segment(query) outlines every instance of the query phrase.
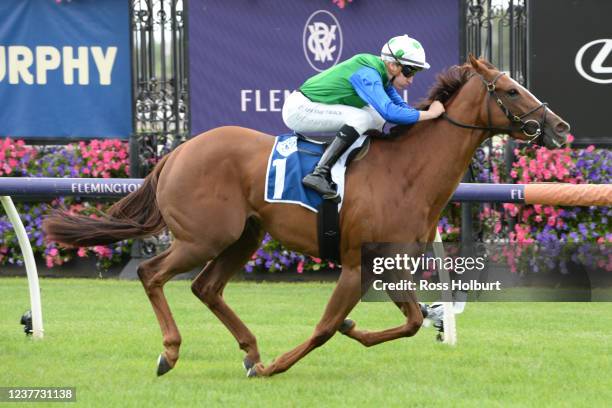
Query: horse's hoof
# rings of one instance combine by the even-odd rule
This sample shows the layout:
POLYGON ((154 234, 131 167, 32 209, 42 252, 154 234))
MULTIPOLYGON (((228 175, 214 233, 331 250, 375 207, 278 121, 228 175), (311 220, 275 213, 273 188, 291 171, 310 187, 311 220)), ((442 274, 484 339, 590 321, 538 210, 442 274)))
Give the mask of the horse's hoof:
POLYGON ((356 325, 354 321, 350 319, 345 319, 339 328, 339 332, 343 334, 346 334, 356 325))
POLYGON ((258 376, 258 374, 256 370, 255 366, 253 366, 247 370, 247 375, 246 373, 247 378, 253 378, 258 376))
POLYGON ((249 357, 245 357, 243 361, 243 366, 246 371, 247 369, 247 372, 252 368, 254 367, 255 363, 251 362, 248 358, 249 357))
POLYGON ((172 369, 172 368, 162 353, 159 357, 158 359, 157 370, 157 377, 161 376, 165 374, 172 369))

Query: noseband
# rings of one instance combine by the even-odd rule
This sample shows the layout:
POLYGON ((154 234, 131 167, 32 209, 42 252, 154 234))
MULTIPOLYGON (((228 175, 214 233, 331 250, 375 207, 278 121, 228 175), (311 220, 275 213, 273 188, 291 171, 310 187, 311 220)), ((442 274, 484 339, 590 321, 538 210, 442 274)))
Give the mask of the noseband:
POLYGON ((510 126, 505 128, 501 127, 496 127, 491 125, 491 118, 490 103, 487 104, 488 127, 465 124, 457 121, 451 118, 445 113, 443 115, 444 119, 457 126, 464 128, 492 131, 498 131, 501 133, 510 133, 520 131, 530 139, 526 143, 531 143, 542 135, 542 129, 545 122, 548 109, 546 103, 542 103, 538 106, 523 114, 519 115, 514 114, 503 102, 501 98, 496 91, 496 81, 505 73, 500 73, 490 82, 486 81, 482 75, 478 74, 485 86, 490 98, 494 100, 496 104, 510 121, 510 126), (540 121, 533 119, 524 120, 524 118, 534 113, 543 108, 542 116, 540 121))

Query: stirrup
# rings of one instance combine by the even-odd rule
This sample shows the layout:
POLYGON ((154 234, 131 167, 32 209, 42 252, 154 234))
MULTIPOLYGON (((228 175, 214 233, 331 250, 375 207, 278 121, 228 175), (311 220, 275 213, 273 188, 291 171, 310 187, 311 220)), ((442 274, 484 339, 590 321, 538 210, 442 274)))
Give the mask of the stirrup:
POLYGON ((309 175, 305 176, 302 182, 305 186, 315 191, 321 195, 323 199, 332 201, 335 203, 340 203, 340 196, 336 189, 332 186, 336 185, 324 175, 315 171, 309 175), (310 183, 307 179, 310 177, 317 178, 321 180, 327 184, 326 186, 322 186, 316 183, 310 183))
POLYGON ((336 191, 337 192, 333 195, 328 194, 322 195, 322 198, 325 200, 329 200, 337 204, 338 204, 341 202, 341 198, 339 193, 336 191))

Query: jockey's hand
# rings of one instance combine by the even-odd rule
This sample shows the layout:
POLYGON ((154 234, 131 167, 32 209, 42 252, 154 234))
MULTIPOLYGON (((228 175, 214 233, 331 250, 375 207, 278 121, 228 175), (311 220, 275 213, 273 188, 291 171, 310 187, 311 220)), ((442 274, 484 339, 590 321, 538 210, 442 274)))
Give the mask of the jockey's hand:
POLYGON ((429 106, 428 110, 424 111, 420 111, 419 121, 428 120, 437 118, 445 112, 445 109, 442 103, 436 100, 429 106))
POLYGON ((433 118, 437 118, 445 112, 445 108, 443 104, 439 101, 435 100, 430 106, 428 110, 431 114, 433 118))

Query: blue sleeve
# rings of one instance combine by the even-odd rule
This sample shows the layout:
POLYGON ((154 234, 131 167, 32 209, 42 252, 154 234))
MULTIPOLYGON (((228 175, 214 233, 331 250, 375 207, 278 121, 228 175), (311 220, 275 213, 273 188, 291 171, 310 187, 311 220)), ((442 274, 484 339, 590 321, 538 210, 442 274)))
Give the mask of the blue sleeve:
POLYGON ((392 85, 389 85, 385 90, 385 91, 393 103, 402 107, 406 108, 410 108, 409 106, 398 93, 392 85))
MULTIPOLYGON (((364 67, 355 72, 349 79, 350 82, 360 97, 369 104, 387 121, 392 123, 409 125, 419 121, 420 112, 404 103, 406 106, 394 103, 383 87, 380 75, 375 69, 368 67, 364 67)), ((396 91, 397 98, 401 100, 396 91)))

